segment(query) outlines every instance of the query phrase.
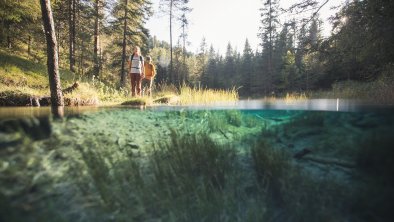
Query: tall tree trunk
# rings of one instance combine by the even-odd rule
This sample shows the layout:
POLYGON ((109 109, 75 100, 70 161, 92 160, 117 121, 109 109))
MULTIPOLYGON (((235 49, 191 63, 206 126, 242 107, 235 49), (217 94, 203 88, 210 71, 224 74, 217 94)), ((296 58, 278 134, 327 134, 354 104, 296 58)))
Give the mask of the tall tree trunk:
POLYGON ((69 28, 69 55, 70 71, 75 72, 75 11, 75 0, 69 0, 69 6, 68 4, 69 14, 68 22, 69 28))
MULTIPOLYGON (((61 67, 61 53, 60 49, 61 41, 61 19, 59 17, 61 16, 58 16, 55 23, 55 30, 57 38, 58 42, 59 41, 57 45, 57 49, 59 57, 59 67, 61 67)), ((58 11, 59 10, 61 13, 62 9, 62 3, 61 5, 60 3, 58 11)), ((55 0, 54 3, 55 5, 57 1, 55 0)))
MULTIPOLYGON (((62 54, 61 50, 61 46, 60 48, 61 43, 60 43, 61 41, 60 38, 61 40, 61 34, 60 30, 62 29, 58 28, 59 29, 55 30, 57 33, 57 40, 59 40, 60 42, 59 42, 58 41, 57 48, 58 53, 59 57, 59 60, 58 58, 59 62, 59 67, 62 67, 61 60, 61 52, 62 54)), ((59 25, 60 27, 60 23, 58 23, 59 25)))
POLYGON ((269 2, 269 59, 268 63, 269 62, 268 66, 269 74, 272 75, 272 53, 273 49, 272 32, 273 32, 272 27, 272 4, 271 0, 269 2))
POLYGON ((123 88, 125 85, 125 69, 126 51, 126 40, 127 22, 127 16, 128 10, 127 8, 128 4, 128 0, 125 0, 125 7, 124 20, 123 35, 122 52, 121 70, 121 79, 120 84, 123 88))
POLYGON ((93 54, 94 60, 94 67, 93 74, 96 79, 99 77, 100 68, 99 55, 98 56, 99 48, 99 0, 95 0, 95 13, 94 32, 94 50, 93 54))
POLYGON ((29 59, 31 55, 31 48, 32 38, 30 34, 28 37, 28 48, 27 50, 28 54, 29 59))
POLYGON ((8 49, 11 49, 12 47, 12 43, 10 34, 8 32, 7 39, 7 45, 8 49))
POLYGON ((173 75, 173 49, 172 32, 172 24, 173 8, 173 0, 171 0, 170 3, 170 74, 169 72, 170 81, 175 81, 175 79, 173 75))
POLYGON ((62 93, 59 74, 58 63, 57 41, 54 27, 54 23, 51 8, 50 0, 40 0, 42 15, 47 45, 47 65, 49 81, 50 86, 51 98, 51 103, 52 107, 64 106, 63 94, 62 93))
POLYGON ((81 50, 82 48, 80 56, 79 68, 80 67, 79 73, 82 77, 84 74, 84 40, 82 37, 81 44, 81 50))
MULTIPOLYGON (((182 49, 183 53, 183 59, 182 78, 183 78, 182 83, 184 83, 187 78, 186 73, 186 37, 185 28, 186 24, 183 24, 182 28, 183 42, 183 51, 182 49)), ((205 64, 201 64, 203 65, 204 68, 205 66, 205 64)))

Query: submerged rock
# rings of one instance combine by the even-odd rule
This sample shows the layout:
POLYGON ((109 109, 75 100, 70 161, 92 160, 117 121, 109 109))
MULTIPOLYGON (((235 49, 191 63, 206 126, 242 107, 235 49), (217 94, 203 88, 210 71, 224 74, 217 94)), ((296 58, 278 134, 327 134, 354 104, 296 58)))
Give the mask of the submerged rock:
POLYGON ((8 134, 0 133, 0 148, 6 148, 4 147, 14 146, 18 144, 22 143, 23 139, 20 133, 16 133, 8 134))
POLYGON ((18 132, 28 136, 33 139, 36 140, 40 140, 48 138, 51 135, 52 131, 51 124, 49 118, 39 118, 31 117, 33 118, 12 119, 0 121, 0 132, 9 133, 13 133, 18 132))
POLYGON ((129 143, 127 144, 130 148, 134 149, 138 149, 141 147, 137 144, 133 143, 129 143))

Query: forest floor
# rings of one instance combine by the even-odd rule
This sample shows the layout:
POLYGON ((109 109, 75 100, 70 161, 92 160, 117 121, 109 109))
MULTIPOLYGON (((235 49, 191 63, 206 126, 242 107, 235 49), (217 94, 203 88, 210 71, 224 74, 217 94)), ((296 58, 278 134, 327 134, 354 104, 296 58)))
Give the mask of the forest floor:
POLYGON ((47 118, 26 118, 1 121, 0 148, 0 219, 7 221, 130 221, 199 221, 204 219, 211 221, 350 221, 368 221, 372 218, 386 222, 390 212, 387 201, 392 197, 392 182, 389 177, 392 167, 390 160, 393 156, 392 148, 393 116, 369 113, 306 112, 298 111, 267 111, 243 112, 234 110, 222 111, 161 111, 139 110, 126 108, 107 110, 67 117, 61 121, 53 121, 47 118))

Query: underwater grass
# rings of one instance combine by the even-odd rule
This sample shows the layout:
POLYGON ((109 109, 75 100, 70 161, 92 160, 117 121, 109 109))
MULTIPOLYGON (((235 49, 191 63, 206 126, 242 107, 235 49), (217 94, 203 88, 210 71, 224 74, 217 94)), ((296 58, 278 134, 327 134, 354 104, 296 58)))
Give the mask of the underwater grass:
POLYGON ((236 154, 234 148, 217 145, 206 134, 186 135, 171 131, 170 141, 157 144, 147 155, 145 160, 140 159, 132 154, 127 154, 125 149, 116 151, 100 147, 98 143, 91 141, 88 146, 80 149, 88 170, 93 185, 108 209, 112 212, 116 211, 115 217, 119 220, 151 220, 158 219, 170 221, 199 221, 203 220, 214 221, 233 221, 243 217, 260 218, 263 211, 261 210, 262 204, 250 208, 248 216, 243 214, 244 206, 240 200, 247 199, 242 187, 238 183, 240 175, 237 171, 235 158, 236 154))
POLYGON ((365 184, 360 184, 356 193, 354 193, 354 202, 353 202, 355 211, 359 213, 361 219, 368 221, 390 221, 394 217, 394 213, 392 210, 392 201, 394 197, 394 193, 393 189, 394 185, 394 180, 393 176, 394 172, 394 148, 394 140, 390 131, 388 130, 380 130, 373 133, 371 137, 362 139, 357 155, 356 160, 362 176, 366 182, 365 184))
MULTIPOLYGON (((23 152, 9 160, 7 156, 1 156, 0 169, 4 177, 0 177, 2 186, 15 187, 22 185, 22 191, 14 189, 18 204, 31 203, 30 198, 46 197, 37 201, 41 206, 33 216, 38 215, 45 221, 58 220, 53 215, 60 215, 59 220, 96 221, 256 221, 372 221, 376 218, 383 221, 390 216, 389 200, 392 196, 391 190, 392 158, 390 135, 380 137, 384 131, 377 133, 376 138, 366 141, 359 141, 366 146, 360 150, 357 172, 353 176, 363 177, 355 182, 338 180, 316 170, 312 165, 292 157, 293 150, 285 148, 277 139, 283 127, 291 121, 278 125, 264 125, 260 134, 241 139, 225 138, 221 141, 212 138, 212 134, 220 134, 213 130, 209 130, 209 118, 218 119, 224 130, 239 129, 230 119, 241 114, 236 112, 186 111, 159 113, 173 128, 152 139, 153 144, 148 142, 149 138, 135 141, 135 132, 124 132, 136 128, 126 126, 136 124, 150 130, 157 125, 140 125, 139 118, 155 120, 156 116, 139 112, 134 117, 131 112, 110 110, 99 114, 82 115, 54 124, 50 138, 42 142, 22 141, 16 152, 23 152), (8 168, 3 167, 6 160, 11 164, 8 168)), ((295 126, 302 127, 301 119, 305 120, 308 127, 324 122, 323 126, 343 123, 343 115, 336 119, 313 112, 310 120, 300 113, 296 116, 300 122, 294 122, 295 126), (326 119, 334 119, 330 124, 326 119)), ((4 205, 13 200, 14 196, 3 196, 4 187, 0 187, 0 205, 4 205)), ((8 218, 16 219, 25 217, 13 205, 4 210, 16 210, 8 218)), ((248 125, 242 116, 241 128, 248 125)))
POLYGON ((276 140, 271 137, 277 137, 271 129, 262 129, 262 138, 255 143, 251 149, 251 153, 256 180, 264 192, 259 195, 265 195, 265 199, 269 208, 268 215, 274 215, 280 208, 283 212, 280 221, 341 221, 344 214, 351 215, 351 207, 346 207, 351 198, 350 189, 337 181, 334 178, 326 177, 322 179, 313 177, 300 169, 291 157, 290 153, 281 148, 275 147, 273 141, 276 140))

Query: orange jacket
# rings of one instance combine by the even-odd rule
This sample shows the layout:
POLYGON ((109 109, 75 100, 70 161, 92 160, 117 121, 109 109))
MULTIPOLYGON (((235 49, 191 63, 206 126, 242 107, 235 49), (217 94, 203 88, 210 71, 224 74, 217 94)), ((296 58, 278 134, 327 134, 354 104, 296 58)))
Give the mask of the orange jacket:
POLYGON ((145 79, 146 79, 150 80, 154 78, 156 74, 156 70, 154 64, 151 62, 147 63, 149 62, 144 62, 145 74, 145 79))

